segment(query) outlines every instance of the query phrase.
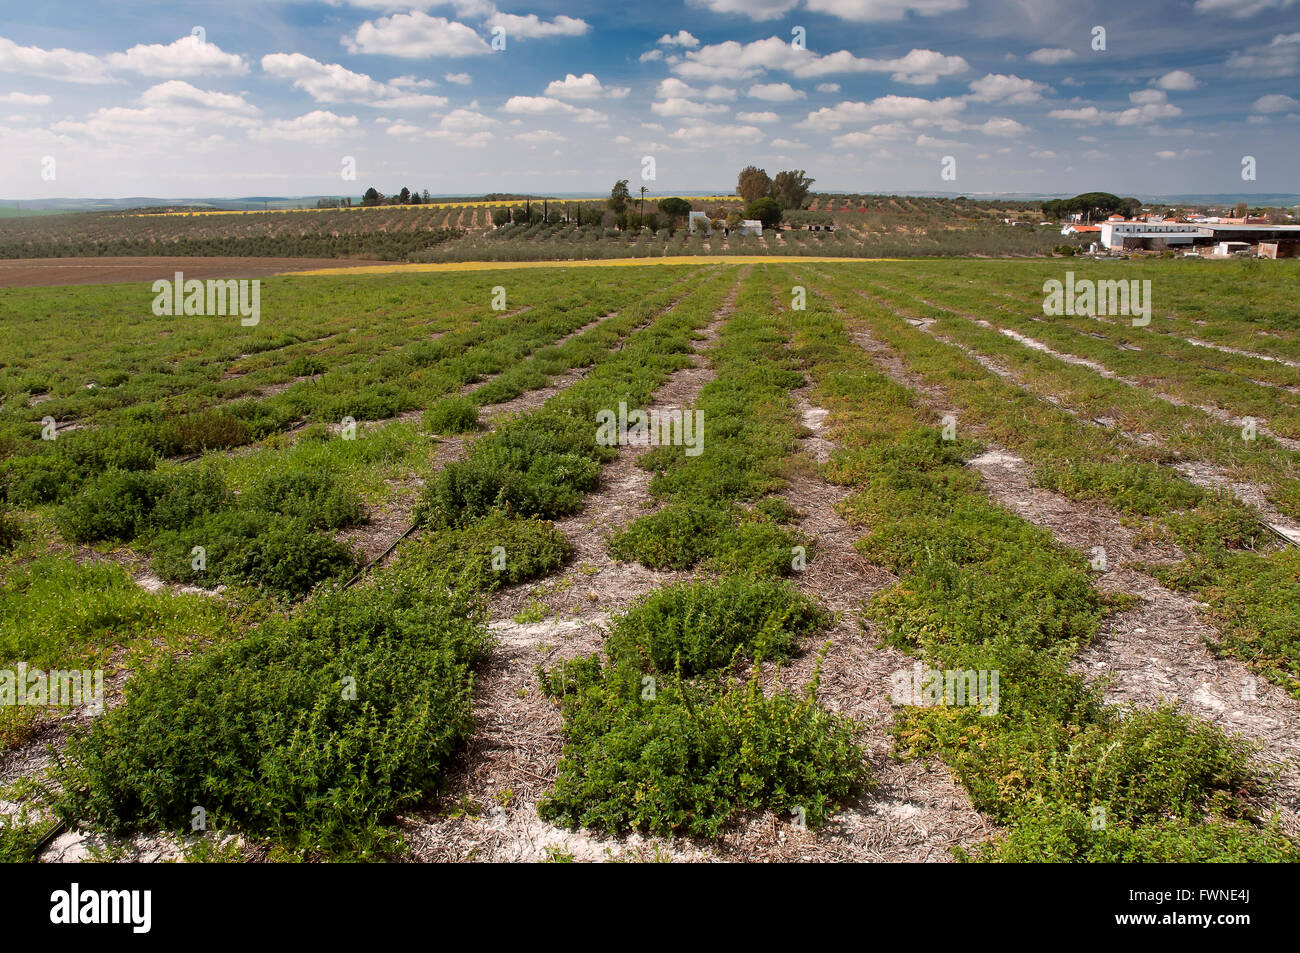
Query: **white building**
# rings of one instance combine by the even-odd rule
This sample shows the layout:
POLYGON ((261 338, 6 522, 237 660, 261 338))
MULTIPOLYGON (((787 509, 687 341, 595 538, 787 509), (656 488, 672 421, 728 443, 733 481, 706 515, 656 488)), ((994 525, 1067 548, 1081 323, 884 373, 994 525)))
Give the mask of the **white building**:
POLYGON ((1125 239, 1160 240, 1170 245, 1183 244, 1190 245, 1197 238, 1204 234, 1204 229, 1197 225, 1178 223, 1152 223, 1136 221, 1112 220, 1101 223, 1101 244, 1108 249, 1122 248, 1125 239))
POLYGON ((762 222, 759 220, 743 220, 737 231, 741 235, 751 235, 761 237, 762 233, 762 222))
POLYGON ((710 221, 706 213, 698 211, 691 211, 688 216, 688 232, 694 234, 698 226, 706 233, 710 230, 710 221))

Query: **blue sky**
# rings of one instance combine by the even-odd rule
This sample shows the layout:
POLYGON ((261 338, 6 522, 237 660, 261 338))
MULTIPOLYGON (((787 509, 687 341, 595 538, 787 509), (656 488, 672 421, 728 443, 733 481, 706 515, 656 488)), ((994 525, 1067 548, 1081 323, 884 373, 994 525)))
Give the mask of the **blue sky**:
POLYGON ((603 191, 621 177, 656 194, 731 187, 742 165, 806 169, 821 188, 857 191, 1207 193, 1300 191, 1300 0, 766 0, 675 0, 623 4, 568 0, 201 2, 4 1, 0 43, 0 198, 357 194, 369 184, 390 192, 405 186, 442 193, 603 191), (1242 180, 1242 157, 1254 156, 1256 179, 1242 180), (654 159, 654 179, 642 179, 646 156, 654 159))

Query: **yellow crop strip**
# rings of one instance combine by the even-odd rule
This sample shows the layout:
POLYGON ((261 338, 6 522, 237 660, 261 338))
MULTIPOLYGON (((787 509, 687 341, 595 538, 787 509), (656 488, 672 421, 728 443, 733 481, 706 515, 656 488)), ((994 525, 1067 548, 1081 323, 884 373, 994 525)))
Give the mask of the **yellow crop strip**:
POLYGON ((897 261, 902 259, 819 256, 743 255, 695 255, 653 257, 570 260, 515 261, 479 261, 428 263, 395 263, 390 265, 360 266, 316 269, 279 273, 284 276, 318 276, 384 274, 423 272, 449 272, 560 268, 661 266, 679 266, 709 264, 821 263, 853 263, 897 261))

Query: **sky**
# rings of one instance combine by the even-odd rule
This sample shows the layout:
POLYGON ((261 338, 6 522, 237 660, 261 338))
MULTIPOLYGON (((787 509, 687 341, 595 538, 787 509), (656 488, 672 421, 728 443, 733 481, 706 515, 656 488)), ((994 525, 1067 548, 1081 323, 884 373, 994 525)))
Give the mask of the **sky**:
POLYGON ((1300 192, 1300 0, 657 0, 653 3, 586 0, 317 0, 310 2, 99 0, 0 1, 0 199, 358 194, 371 185, 388 194, 404 187, 440 194, 605 192, 619 178, 654 195, 732 189, 742 166, 806 170, 820 189, 860 192, 1057 193, 1102 190, 1123 194, 1300 192))

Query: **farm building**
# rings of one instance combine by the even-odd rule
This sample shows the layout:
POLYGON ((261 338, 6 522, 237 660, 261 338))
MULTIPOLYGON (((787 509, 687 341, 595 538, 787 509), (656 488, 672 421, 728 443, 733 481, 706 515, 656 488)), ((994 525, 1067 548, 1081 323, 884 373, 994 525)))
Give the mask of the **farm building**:
POLYGON ((698 211, 691 211, 688 216, 688 232, 694 234, 697 227, 708 233, 710 226, 710 222, 706 213, 698 211))
POLYGON ((740 226, 735 230, 741 235, 750 235, 762 237, 762 222, 759 220, 743 220, 740 226))
POLYGON ((1062 236, 1069 237, 1078 237, 1083 236, 1093 238, 1099 237, 1101 230, 1101 226, 1087 225, 1075 225, 1071 224, 1066 226, 1061 229, 1062 236))
POLYGON ((1300 225, 1221 224, 1209 223, 1155 223, 1125 220, 1104 222, 1101 226, 1101 244, 1108 249, 1157 249, 1175 246, 1211 246, 1223 243, 1243 243, 1247 246, 1261 242, 1300 239, 1300 225))

